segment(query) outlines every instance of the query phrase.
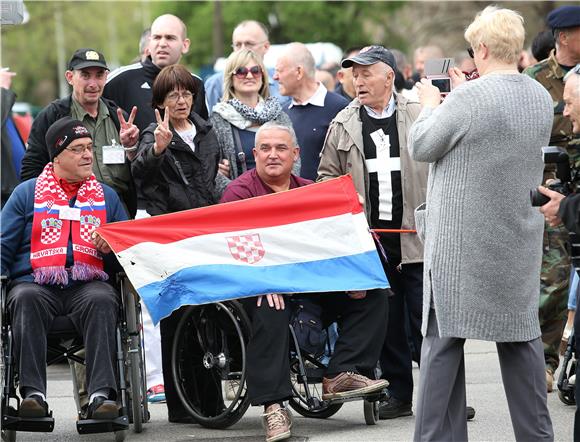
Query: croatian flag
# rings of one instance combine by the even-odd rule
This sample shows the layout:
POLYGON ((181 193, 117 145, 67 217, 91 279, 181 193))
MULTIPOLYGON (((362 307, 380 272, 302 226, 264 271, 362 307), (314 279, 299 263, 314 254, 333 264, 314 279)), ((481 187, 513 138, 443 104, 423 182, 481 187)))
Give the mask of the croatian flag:
POLYGON ((389 287, 364 214, 349 175, 331 180, 265 196, 143 219, 107 224, 97 230, 116 254, 128 277, 145 303, 155 323, 183 305, 197 305, 272 293, 297 293, 363 290, 389 287))

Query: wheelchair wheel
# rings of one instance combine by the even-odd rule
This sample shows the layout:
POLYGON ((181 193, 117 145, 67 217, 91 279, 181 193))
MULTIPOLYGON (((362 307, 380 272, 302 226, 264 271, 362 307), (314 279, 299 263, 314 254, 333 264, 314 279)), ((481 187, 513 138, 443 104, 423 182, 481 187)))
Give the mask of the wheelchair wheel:
POLYGON ((558 396, 561 401, 562 402, 566 405, 575 405, 576 403, 575 397, 574 390, 569 390, 571 391, 558 391, 558 396))
POLYGON ((6 442, 15 442, 16 440, 16 431, 12 430, 2 430, 2 440, 6 442))
POLYGON ((176 328, 172 349, 172 371, 177 393, 184 407, 196 421, 204 427, 220 429, 233 425, 242 417, 250 404, 245 386, 246 372, 246 344, 249 338, 251 329, 249 320, 243 308, 237 301, 219 303, 190 307, 185 310, 176 328), (222 387, 230 388, 224 398, 222 387))
POLYGON ((138 308, 132 293, 127 292, 127 301, 125 305, 125 310, 127 317, 127 330, 129 334, 129 349, 128 353, 129 373, 129 384, 131 399, 131 416, 133 419, 133 431, 140 434, 143 430, 143 423, 148 419, 145 419, 146 411, 143 404, 147 402, 144 393, 143 349, 141 345, 141 336, 137 320, 138 316, 138 308))
MULTIPOLYGON (((134 432, 139 434, 143 429, 143 423, 149 421, 149 415, 147 405, 145 385, 145 379, 144 356, 142 344, 142 330, 140 316, 140 306, 136 297, 131 291, 127 290, 123 292, 125 296, 125 307, 127 334, 127 349, 126 354, 128 371, 129 397, 130 405, 129 410, 134 432)), ((119 431, 118 437, 122 436, 119 431)))
POLYGON ((364 413, 365 421, 367 425, 376 425, 379 420, 379 401, 373 401, 363 400, 364 413))
POLYGON ((333 404, 322 400, 322 374, 326 367, 316 359, 308 355, 304 355, 304 363, 308 378, 308 387, 310 395, 310 400, 307 396, 304 383, 301 379, 300 372, 300 362, 296 356, 292 357, 290 363, 293 397, 289 399, 289 404, 291 408, 304 417, 310 418, 325 419, 330 417, 337 413, 342 406, 342 402, 333 404))

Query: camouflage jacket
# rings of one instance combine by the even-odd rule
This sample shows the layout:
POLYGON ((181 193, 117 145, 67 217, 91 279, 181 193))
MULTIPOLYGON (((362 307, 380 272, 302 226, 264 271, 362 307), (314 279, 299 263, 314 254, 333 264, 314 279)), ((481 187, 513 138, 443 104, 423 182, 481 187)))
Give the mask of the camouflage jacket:
POLYGON ((552 98, 554 106, 554 121, 550 141, 550 145, 560 146, 566 148, 573 164, 578 168, 580 165, 580 136, 573 134, 571 121, 567 118, 563 116, 564 104, 563 98, 564 84, 563 79, 567 72, 559 64, 555 55, 555 50, 552 50, 548 58, 534 65, 527 68, 524 73, 535 79, 546 88, 552 98))

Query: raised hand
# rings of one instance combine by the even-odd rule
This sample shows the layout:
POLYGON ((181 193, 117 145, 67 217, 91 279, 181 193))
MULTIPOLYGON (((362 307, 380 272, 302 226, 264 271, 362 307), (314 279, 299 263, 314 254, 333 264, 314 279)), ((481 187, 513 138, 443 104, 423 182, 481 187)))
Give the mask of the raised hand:
POLYGON ((119 138, 120 136, 121 144, 125 147, 133 147, 138 142, 139 138, 139 130, 137 126, 133 123, 137 112, 137 107, 133 106, 128 120, 126 121, 120 108, 117 109, 117 114, 119 119, 120 125, 119 138))
POLYGON ((154 152, 157 156, 163 153, 171 141, 173 135, 169 127, 169 113, 168 109, 165 110, 165 114, 163 119, 162 119, 158 110, 159 109, 155 109, 155 114, 157 123, 157 127, 154 131, 155 141, 154 148, 154 152))

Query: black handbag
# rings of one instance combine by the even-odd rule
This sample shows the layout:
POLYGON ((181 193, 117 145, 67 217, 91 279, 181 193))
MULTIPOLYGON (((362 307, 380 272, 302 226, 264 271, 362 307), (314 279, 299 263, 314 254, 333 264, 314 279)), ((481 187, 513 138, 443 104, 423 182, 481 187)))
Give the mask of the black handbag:
POLYGON ((326 331, 322 324, 322 307, 317 301, 306 296, 298 298, 290 297, 290 302, 292 310, 291 317, 291 325, 292 325, 301 350, 305 351, 315 356, 319 356, 324 352, 324 348, 326 341, 326 331))

